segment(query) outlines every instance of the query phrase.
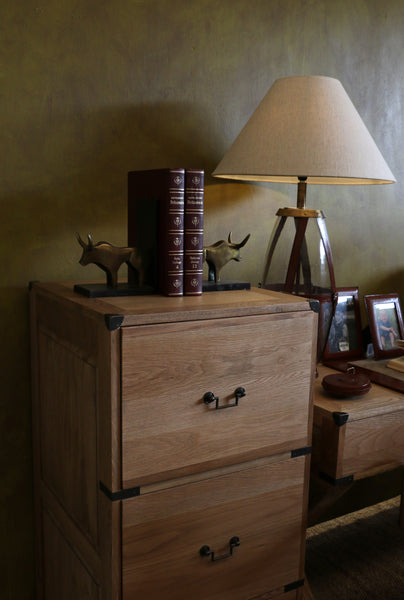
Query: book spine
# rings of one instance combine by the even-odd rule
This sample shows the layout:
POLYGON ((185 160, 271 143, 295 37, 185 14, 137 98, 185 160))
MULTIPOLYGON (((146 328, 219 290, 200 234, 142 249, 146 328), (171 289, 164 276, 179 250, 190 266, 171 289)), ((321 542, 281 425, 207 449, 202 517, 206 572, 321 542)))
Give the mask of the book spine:
POLYGON ((185 212, 184 225, 185 229, 184 244, 184 295, 202 295, 203 257, 203 228, 204 206, 204 171, 200 169, 187 169, 185 173, 185 212))
POLYGON ((168 195, 161 198, 159 219, 160 223, 159 256, 159 292, 168 296, 182 296, 184 292, 184 197, 185 173, 184 169, 170 169, 169 174, 168 191, 168 195))
MULTIPOLYGON (((154 291, 167 295, 179 296, 183 294, 184 215, 184 193, 185 169, 169 169, 136 170, 128 173, 128 246, 137 248, 142 258, 145 285, 154 291)), ((128 274, 128 282, 132 285, 136 285, 137 279, 130 268, 128 274)))

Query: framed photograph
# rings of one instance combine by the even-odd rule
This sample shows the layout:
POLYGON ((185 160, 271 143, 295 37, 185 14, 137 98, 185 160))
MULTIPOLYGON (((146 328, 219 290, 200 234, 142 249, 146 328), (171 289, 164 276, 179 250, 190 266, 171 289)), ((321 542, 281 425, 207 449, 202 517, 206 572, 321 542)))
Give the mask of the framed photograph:
POLYGON ((363 346, 361 324, 359 300, 358 287, 351 287, 349 288, 337 288, 338 296, 337 304, 335 308, 335 313, 332 320, 326 346, 323 357, 323 361, 342 360, 360 358, 363 356, 363 346))
POLYGON ((395 346, 395 341, 403 338, 403 323, 401 309, 399 299, 397 294, 392 293, 383 295, 366 295, 364 298, 369 322, 369 326, 376 360, 392 357, 403 355, 403 350, 395 346))

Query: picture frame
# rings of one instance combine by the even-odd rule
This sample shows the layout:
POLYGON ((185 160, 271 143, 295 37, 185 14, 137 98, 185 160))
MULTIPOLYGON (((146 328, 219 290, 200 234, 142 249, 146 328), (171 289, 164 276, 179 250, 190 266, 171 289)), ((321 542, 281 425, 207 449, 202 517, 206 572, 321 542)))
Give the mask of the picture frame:
POLYGON ((394 293, 388 294, 380 294, 366 295, 364 299, 369 322, 369 327, 374 349, 374 357, 377 360, 399 356, 403 354, 403 350, 394 346, 394 341, 398 339, 402 339, 404 330, 402 315, 398 294, 394 293))
POLYGON ((337 288, 338 297, 334 315, 331 324, 327 342, 324 352, 323 361, 344 361, 363 357, 363 344, 362 333, 358 287, 348 287, 346 288, 337 288))

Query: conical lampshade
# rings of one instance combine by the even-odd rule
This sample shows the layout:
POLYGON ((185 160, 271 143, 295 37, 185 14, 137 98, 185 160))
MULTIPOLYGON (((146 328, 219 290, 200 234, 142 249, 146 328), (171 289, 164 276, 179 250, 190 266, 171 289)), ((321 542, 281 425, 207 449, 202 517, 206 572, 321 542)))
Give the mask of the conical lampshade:
POLYGON ((377 146, 340 82, 334 78, 319 76, 299 76, 278 79, 272 86, 213 173, 214 176, 241 180, 297 183, 299 177, 305 177, 308 184, 370 184, 393 183, 395 179, 377 146))

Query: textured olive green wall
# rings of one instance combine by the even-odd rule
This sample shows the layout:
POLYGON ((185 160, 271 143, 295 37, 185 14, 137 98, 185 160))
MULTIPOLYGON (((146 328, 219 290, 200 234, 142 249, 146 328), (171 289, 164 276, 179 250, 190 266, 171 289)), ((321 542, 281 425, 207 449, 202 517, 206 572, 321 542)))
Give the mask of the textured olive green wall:
MULTIPOLYGON (((0 533, 2 598, 25 600, 33 595, 29 366, 27 288, 29 280, 88 279, 98 273, 94 267, 81 268, 77 263, 80 254, 75 231, 118 244, 126 244, 126 171, 165 166, 198 166, 209 175, 276 77, 306 74, 328 75, 340 79, 373 135, 399 182, 393 186, 350 188, 310 187, 307 204, 326 210, 338 285, 359 285, 361 294, 379 291, 404 293, 402 278, 403 185, 404 7, 402 0, 190 0, 47 0, 41 3, 19 0, 2 3, 0 10, 1 45, 0 68, 0 133, 2 150, 0 163, 1 239, 1 335, 2 392, 0 397, 1 481, 0 533)), ((243 263, 227 266, 227 276, 244 276, 256 284, 260 279, 267 242, 277 206, 296 203, 294 186, 264 186, 218 182, 206 177, 206 244, 218 240, 232 230, 236 241, 251 231, 252 237, 243 251, 243 263)))

